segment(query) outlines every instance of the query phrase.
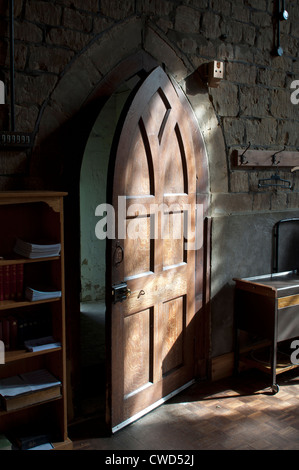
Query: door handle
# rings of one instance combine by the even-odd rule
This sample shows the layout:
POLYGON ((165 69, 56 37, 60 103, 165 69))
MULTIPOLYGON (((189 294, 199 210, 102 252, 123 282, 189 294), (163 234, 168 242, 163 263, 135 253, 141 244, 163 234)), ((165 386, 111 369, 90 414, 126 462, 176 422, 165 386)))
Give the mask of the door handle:
POLYGON ((124 282, 116 285, 114 285, 112 287, 112 293, 113 303, 121 302, 126 299, 131 295, 131 290, 127 288, 127 283, 124 282))

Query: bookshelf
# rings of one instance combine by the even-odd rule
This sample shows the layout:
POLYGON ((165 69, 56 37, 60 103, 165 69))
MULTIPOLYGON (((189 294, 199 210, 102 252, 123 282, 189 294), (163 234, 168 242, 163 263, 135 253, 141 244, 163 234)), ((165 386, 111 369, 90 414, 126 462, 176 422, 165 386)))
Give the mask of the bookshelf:
POLYGON ((42 370, 48 372, 60 382, 58 387, 37 393, 32 397, 19 395, 15 406, 7 407, 7 397, 0 396, 0 434, 6 436, 11 440, 27 434, 33 436, 48 435, 54 449, 72 449, 72 444, 67 435, 66 351, 65 326, 64 250, 63 227, 63 200, 67 193, 50 191, 9 191, 0 193, 0 218, 1 222, 0 244, 0 338, 5 347, 4 359, 0 365, 0 384, 11 378, 42 370), (60 255, 34 258, 19 256, 14 250, 17 238, 35 243, 44 240, 48 243, 61 244, 60 255), (59 291, 60 296, 32 301, 26 298, 26 287, 35 287, 35 284, 47 285, 59 291), (28 351, 24 344, 25 340, 43 337, 52 336, 58 344, 54 347, 35 351, 28 351), (16 293, 11 287, 16 281, 13 274, 18 266, 22 268, 22 276, 16 293), (4 272, 9 272, 11 277, 7 279, 5 288, 4 272))

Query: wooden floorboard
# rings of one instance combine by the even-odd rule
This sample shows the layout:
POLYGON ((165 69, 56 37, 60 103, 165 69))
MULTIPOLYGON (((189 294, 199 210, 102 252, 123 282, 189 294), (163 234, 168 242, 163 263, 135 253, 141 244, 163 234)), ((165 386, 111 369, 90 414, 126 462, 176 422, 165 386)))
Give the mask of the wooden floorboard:
POLYGON ((94 417, 70 427, 70 436, 73 441, 73 450, 299 450, 299 368, 278 376, 280 390, 275 396, 270 392, 268 376, 258 371, 248 371, 241 374, 236 378, 230 378, 212 383, 198 382, 160 407, 113 435, 106 435, 100 417, 94 417))

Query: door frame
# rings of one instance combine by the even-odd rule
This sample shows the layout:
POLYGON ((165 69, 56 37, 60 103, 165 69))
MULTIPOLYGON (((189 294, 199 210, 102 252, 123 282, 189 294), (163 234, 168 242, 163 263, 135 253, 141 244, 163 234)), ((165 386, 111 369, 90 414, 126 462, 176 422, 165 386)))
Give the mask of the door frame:
MULTIPOLYGON (((66 301, 67 323, 68 353, 68 407, 70 421, 74 416, 76 412, 77 391, 80 384, 80 358, 78 345, 80 341, 80 236, 75 234, 80 234, 80 170, 85 147, 94 122, 106 102, 122 83, 135 75, 143 75, 161 64, 144 51, 140 51, 116 66, 95 88, 79 111, 72 117, 61 131, 64 136, 64 140, 67 150, 63 164, 63 171, 62 180, 68 195, 65 201, 65 246, 66 268, 66 301)), ((196 304, 199 338, 197 345, 196 376, 203 378, 209 376, 210 320, 210 247, 211 225, 208 215, 209 203, 209 192, 208 159, 205 144, 198 125, 196 132, 197 155, 201 155, 201 159, 196 159, 196 172, 201 173, 200 161, 204 161, 207 175, 205 183, 202 187, 197 187, 197 193, 196 204, 203 204, 204 212, 204 239, 203 243, 204 283, 202 287, 203 297, 199 293, 199 287, 197 282, 196 304)), ((195 114, 196 123, 198 121, 195 114)))

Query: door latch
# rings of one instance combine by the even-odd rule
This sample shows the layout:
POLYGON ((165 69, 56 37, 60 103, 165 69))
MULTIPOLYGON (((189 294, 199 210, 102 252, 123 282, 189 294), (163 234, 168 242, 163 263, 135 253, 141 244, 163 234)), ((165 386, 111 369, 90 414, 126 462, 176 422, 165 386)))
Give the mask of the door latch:
POLYGON ((127 283, 124 282, 116 285, 114 285, 112 287, 112 291, 113 303, 121 302, 126 299, 131 295, 131 292, 129 288, 128 290, 127 283))

